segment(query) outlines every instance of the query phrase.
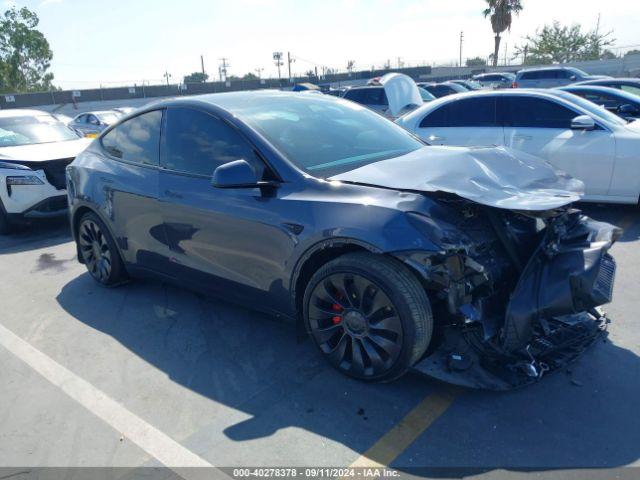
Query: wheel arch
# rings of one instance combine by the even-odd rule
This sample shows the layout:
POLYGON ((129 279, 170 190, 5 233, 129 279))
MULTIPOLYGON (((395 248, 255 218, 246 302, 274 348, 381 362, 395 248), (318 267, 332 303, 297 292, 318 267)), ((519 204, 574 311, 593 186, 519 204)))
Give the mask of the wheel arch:
POLYGON ((109 223, 99 211, 99 209, 83 204, 79 206, 72 212, 70 221, 73 237, 76 243, 76 252, 79 263, 84 263, 82 259, 82 255, 80 254, 78 240, 78 232, 80 221, 86 213, 93 213, 99 218, 106 227, 113 240, 119 255, 121 259, 124 259, 118 239, 114 233, 109 223))
POLYGON ((305 252, 298 261, 293 271, 290 286, 290 290, 298 324, 302 325, 301 321, 302 303, 304 296, 306 285, 313 275, 321 266, 342 255, 358 251, 366 251, 374 253, 382 253, 382 251, 373 245, 363 241, 345 237, 343 238, 337 238, 327 239, 317 243, 305 251, 305 252))

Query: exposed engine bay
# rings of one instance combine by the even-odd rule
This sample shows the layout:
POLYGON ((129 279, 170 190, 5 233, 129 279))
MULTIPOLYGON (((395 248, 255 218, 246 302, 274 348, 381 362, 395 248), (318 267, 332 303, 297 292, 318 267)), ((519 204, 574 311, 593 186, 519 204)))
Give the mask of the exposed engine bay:
POLYGON ((611 301, 616 265, 608 250, 622 233, 617 227, 589 219, 578 210, 569 206, 543 211, 513 211, 478 204, 453 195, 427 193, 460 212, 460 216, 451 220, 451 229, 443 229, 440 241, 444 248, 440 253, 406 252, 396 255, 423 275, 422 281, 432 300, 435 320, 434 336, 425 357, 414 366, 415 370, 447 382, 474 388, 505 390, 534 382, 547 373, 563 368, 597 340, 605 335, 608 319, 599 307, 611 301))

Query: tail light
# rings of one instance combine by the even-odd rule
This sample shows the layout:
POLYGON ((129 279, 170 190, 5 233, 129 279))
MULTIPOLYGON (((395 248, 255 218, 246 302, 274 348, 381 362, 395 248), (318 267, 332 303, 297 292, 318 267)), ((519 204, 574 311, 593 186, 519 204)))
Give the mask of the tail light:
POLYGON ((511 88, 518 88, 518 86, 517 82, 514 81, 511 86, 511 88))

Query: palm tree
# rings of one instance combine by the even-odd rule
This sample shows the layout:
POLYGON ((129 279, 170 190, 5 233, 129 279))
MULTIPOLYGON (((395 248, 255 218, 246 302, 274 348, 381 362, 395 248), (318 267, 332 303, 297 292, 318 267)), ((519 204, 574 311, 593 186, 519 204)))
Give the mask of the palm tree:
POLYGON ((501 34, 506 30, 510 29, 512 22, 512 14, 515 13, 517 15, 523 9, 522 0, 485 0, 488 6, 483 12, 484 16, 490 18, 492 29, 495 34, 495 46, 493 58, 493 67, 497 66, 501 38, 501 34))

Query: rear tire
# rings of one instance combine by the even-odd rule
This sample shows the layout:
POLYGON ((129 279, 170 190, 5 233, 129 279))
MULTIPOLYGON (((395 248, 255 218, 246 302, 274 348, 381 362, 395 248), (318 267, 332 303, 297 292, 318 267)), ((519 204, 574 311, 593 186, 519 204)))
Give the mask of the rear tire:
POLYGON ((78 228, 77 236, 78 250, 89 273, 98 283, 104 286, 115 286, 127 279, 125 268, 118 249, 108 229, 98 216, 92 212, 88 212, 81 217, 78 228))
POLYGON ((366 252, 347 254, 325 264, 312 277, 306 288, 303 304, 303 315, 307 330, 327 361, 342 373, 365 381, 391 381, 406 373, 424 354, 430 342, 433 328, 433 318, 427 294, 421 284, 405 265, 395 259, 366 252))

